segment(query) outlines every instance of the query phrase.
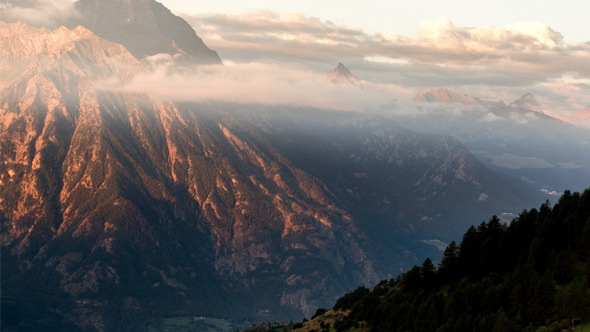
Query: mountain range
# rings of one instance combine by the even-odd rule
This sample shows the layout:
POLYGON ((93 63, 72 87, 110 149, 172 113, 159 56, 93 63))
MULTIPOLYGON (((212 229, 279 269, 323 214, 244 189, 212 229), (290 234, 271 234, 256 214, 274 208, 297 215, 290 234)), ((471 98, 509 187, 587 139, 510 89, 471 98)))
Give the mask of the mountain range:
POLYGON ((152 0, 132 0, 128 1, 114 0, 105 1, 89 0, 81 0, 76 2, 68 8, 60 10, 48 0, 16 0, 8 3, 0 9, 0 20, 9 23, 21 22, 37 27, 43 27, 54 29, 63 26, 73 30, 78 26, 84 26, 101 38, 123 45, 137 60, 142 60, 148 57, 160 54, 167 54, 174 58, 178 64, 190 66, 208 64, 222 64, 221 60, 216 52, 208 48, 186 21, 174 14, 160 3, 152 0))
POLYGON ((590 179, 590 132, 585 128, 576 126, 544 113, 540 105, 531 94, 527 94, 508 104, 501 100, 496 100, 465 96, 443 87, 420 92, 414 99, 419 110, 411 114, 400 114, 394 111, 389 116, 408 128, 418 131, 446 135, 453 135, 463 143, 489 168, 500 173, 526 181, 547 194, 547 199, 554 200, 564 189, 583 190, 590 179))
POLYGON ((123 79, 147 69, 123 47, 98 37, 85 28, 48 30, 4 22, 1 26, 2 41, 2 72, 11 80, 2 91, 0 143, 2 147, 2 274, 3 318, 9 326, 33 329, 41 324, 71 324, 83 329, 113 330, 122 325, 143 328, 151 316, 204 315, 239 321, 301 317, 358 284, 371 284, 394 271, 402 271, 425 253, 437 252, 436 248, 421 241, 438 236, 445 241, 471 218, 500 208, 515 212, 535 197, 532 190, 523 192, 485 168, 456 139, 416 134, 383 119, 359 114, 309 109, 270 109, 232 105, 164 102, 146 95, 97 90, 92 81, 115 76, 123 79), (15 62, 26 71, 12 71, 15 62))
MULTIPOLYGON (((80 16, 68 16, 68 25, 53 29, 0 21, 0 210, 2 257, 2 327, 7 330, 144 330, 164 317, 214 317, 241 324, 265 320, 301 319, 359 285, 371 285, 406 270, 427 256, 440 257, 442 248, 470 224, 495 213, 507 218, 545 198, 536 187, 518 178, 491 170, 456 138, 444 133, 423 134, 387 115, 282 106, 247 105, 221 102, 183 102, 162 100, 146 94, 106 89, 95 82, 125 82, 150 70, 146 57, 165 52, 182 64, 220 64, 219 57, 198 38, 191 27, 154 0, 114 1, 112 7, 94 0, 81 0, 74 5, 80 16)), ((346 67, 339 65, 333 74, 358 82, 346 67)), ((519 114, 529 112, 518 105, 510 108, 519 114)))

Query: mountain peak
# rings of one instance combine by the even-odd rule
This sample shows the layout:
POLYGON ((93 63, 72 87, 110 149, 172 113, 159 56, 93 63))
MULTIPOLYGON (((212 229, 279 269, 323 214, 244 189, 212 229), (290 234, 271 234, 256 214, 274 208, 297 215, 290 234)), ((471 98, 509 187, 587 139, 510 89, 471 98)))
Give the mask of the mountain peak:
POLYGON ((457 93, 449 89, 445 88, 432 88, 419 92, 413 99, 414 101, 419 102, 427 102, 431 103, 436 102, 441 103, 452 104, 456 103, 463 104, 469 106, 475 106, 480 104, 477 100, 471 97, 457 93))
POLYGON ((70 20, 67 25, 71 28, 82 24, 100 37, 123 45, 138 59, 162 53, 178 56, 180 62, 190 64, 221 64, 221 60, 216 52, 208 48, 198 36, 192 27, 183 19, 173 14, 170 10, 160 3, 153 0, 79 0, 74 6, 79 15, 70 20))
POLYGON ((361 84, 357 77, 343 64, 339 62, 335 69, 329 72, 325 75, 326 79, 331 81, 334 83, 343 84, 347 84, 355 86, 361 89, 363 89, 361 84))
POLYGON ((352 74, 348 68, 343 64, 340 61, 335 69, 335 70, 343 74, 347 74, 352 75, 352 74))
POLYGON ((544 114, 541 107, 538 102, 534 99, 534 96, 530 93, 526 93, 518 99, 511 103, 510 104, 509 106, 512 107, 520 108, 544 114))

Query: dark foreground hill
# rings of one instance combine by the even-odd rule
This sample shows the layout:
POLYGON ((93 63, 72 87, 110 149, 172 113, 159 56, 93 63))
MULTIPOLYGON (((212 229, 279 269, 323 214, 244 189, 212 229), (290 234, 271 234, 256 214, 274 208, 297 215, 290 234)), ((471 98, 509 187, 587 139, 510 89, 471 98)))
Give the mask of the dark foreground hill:
MULTIPOLYGON (((383 281, 371 290, 361 287, 345 295, 336 302, 333 311, 319 310, 312 321, 285 326, 296 331, 327 330, 328 325, 338 331, 564 331, 588 322, 590 316, 590 189, 581 194, 566 191, 554 207, 544 204, 538 209, 525 210, 509 224, 503 224, 494 216, 489 221, 468 229, 459 245, 454 242, 447 247, 441 263, 437 269, 429 259, 397 278, 383 281)), ((247 331, 267 330, 263 324, 247 331)))

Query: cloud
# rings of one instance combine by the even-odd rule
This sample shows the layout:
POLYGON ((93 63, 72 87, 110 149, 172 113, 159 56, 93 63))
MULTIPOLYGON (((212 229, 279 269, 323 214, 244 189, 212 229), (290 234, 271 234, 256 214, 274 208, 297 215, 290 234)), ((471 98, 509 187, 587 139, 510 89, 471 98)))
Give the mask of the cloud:
POLYGON ((58 27, 64 23, 68 18, 79 15, 69 1, 65 0, 33 0, 35 1, 8 2, 0 7, 0 20, 9 23, 20 22, 25 23, 38 28, 43 27, 53 29, 58 27))
MULTIPOLYGON (((554 113, 568 113, 566 106, 550 102, 555 86, 562 90, 577 84, 583 84, 590 76, 590 42, 573 45, 564 44, 562 35, 540 22, 521 22, 499 27, 456 27, 449 18, 425 21, 416 28, 415 36, 410 37, 387 34, 370 34, 360 29, 348 27, 298 13, 282 13, 271 11, 259 11, 238 15, 215 14, 211 15, 185 16, 209 46, 218 51, 223 58, 238 62, 258 61, 272 59, 277 61, 302 63, 318 70, 326 70, 340 61, 346 63, 356 75, 364 80, 386 84, 392 83, 420 89, 440 86, 472 90, 493 87, 514 91, 506 96, 487 96, 491 98, 517 98, 519 94, 530 92, 546 97, 547 106, 559 108, 554 113)), ((586 92, 569 92, 569 104, 576 99, 576 106, 590 103, 586 92)), ((558 100, 565 101, 563 94, 558 100)))
POLYGON ((487 114, 478 121, 482 122, 498 122, 503 120, 503 118, 493 113, 489 112, 490 113, 485 113, 487 114))
POLYGON ((268 57, 308 60, 333 61, 348 56, 359 56, 355 50, 359 41, 366 38, 362 30, 339 25, 313 17, 308 17, 300 13, 282 13, 271 11, 258 11, 243 15, 214 14, 206 16, 184 16, 196 28, 197 32, 207 43, 211 47, 217 50, 227 58, 235 61, 257 59, 268 57))
POLYGON ((575 169, 583 167, 583 166, 578 164, 574 161, 569 161, 571 162, 564 162, 558 163, 561 168, 568 169, 575 169))
POLYGON ((534 92, 546 106, 550 113, 568 113, 570 109, 590 103, 588 87, 583 86, 590 76, 590 42, 573 45, 564 43, 562 34, 539 22, 521 22, 499 27, 457 27, 447 18, 425 21, 416 28, 415 36, 401 36, 382 33, 370 34, 361 29, 349 27, 299 13, 281 13, 273 11, 259 11, 238 15, 215 14, 192 16, 183 15, 211 48, 216 49, 223 58, 236 62, 269 60, 304 64, 316 70, 327 70, 339 62, 345 62, 358 77, 366 81, 412 87, 417 91, 425 88, 441 86, 462 90, 470 90, 473 95, 491 98, 504 98, 511 100, 527 92, 534 92), (484 95, 483 91, 489 91, 495 86, 497 95, 484 95), (553 99, 554 91, 562 91, 553 99), (581 86, 579 91, 572 90, 577 86, 581 86))
POLYGON ((538 121, 538 115, 532 112, 520 113, 513 112, 512 114, 511 112, 509 117, 512 123, 521 124, 526 124, 530 122, 531 121, 538 121))
POLYGON ((493 164, 499 167, 511 169, 534 168, 540 169, 551 168, 556 167, 546 160, 541 158, 504 153, 500 155, 487 155, 487 157, 491 159, 493 164))
POLYGON ((404 88, 367 82, 371 89, 368 93, 350 85, 336 84, 324 78, 324 73, 312 71, 305 66, 255 62, 243 64, 226 61, 225 65, 199 66, 192 70, 177 70, 170 55, 158 54, 146 60, 152 71, 137 76, 129 82, 120 82, 116 79, 97 81, 96 85, 97 89, 150 94, 164 100, 185 101, 221 101, 233 103, 241 103, 323 108, 327 109, 360 111, 372 107, 380 107, 394 96, 408 94, 404 88))
POLYGON ((484 75, 483 79, 495 80, 499 75, 507 76, 517 74, 529 80, 542 81, 568 73, 571 77, 590 77, 590 67, 583 65, 590 60, 590 44, 563 45, 563 35, 538 22, 523 22, 500 27, 467 28, 454 26, 448 18, 425 21, 416 29, 416 36, 412 38, 385 34, 369 34, 360 29, 351 28, 297 13, 280 13, 272 11, 259 11, 241 15, 231 15, 217 14, 186 17, 197 29, 200 36, 213 48, 235 61, 265 57, 273 57, 324 62, 342 59, 354 59, 383 67, 395 67, 399 70, 409 66, 414 71, 426 71, 443 75, 447 72, 461 71, 465 73, 484 74, 492 69, 495 75, 484 75))
POLYGON ((503 27, 489 27, 471 28, 455 27, 449 18, 441 18, 437 20, 425 20, 416 30, 419 40, 430 40, 438 42, 437 48, 458 48, 462 52, 467 51, 473 53, 480 53, 493 52, 499 50, 518 48, 541 47, 554 48, 562 44, 563 36, 540 22, 523 22, 507 25, 503 27))

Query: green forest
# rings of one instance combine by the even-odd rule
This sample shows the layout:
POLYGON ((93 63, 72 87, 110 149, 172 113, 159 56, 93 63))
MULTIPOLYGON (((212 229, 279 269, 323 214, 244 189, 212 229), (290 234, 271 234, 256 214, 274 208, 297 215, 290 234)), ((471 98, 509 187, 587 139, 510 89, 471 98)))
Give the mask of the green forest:
POLYGON ((441 262, 437 268, 429 258, 420 266, 416 266, 397 278, 384 280, 371 290, 363 286, 340 298, 331 311, 319 309, 318 314, 310 321, 294 324, 294 330, 310 331, 311 322, 326 314, 340 313, 340 318, 332 324, 322 324, 320 330, 329 331, 553 331, 590 329, 590 189, 582 193, 565 192, 553 207, 547 202, 537 209, 525 210, 508 224, 502 222, 495 216, 477 226, 468 228, 459 244, 452 242, 446 248, 441 262))

